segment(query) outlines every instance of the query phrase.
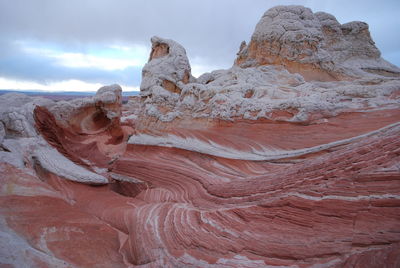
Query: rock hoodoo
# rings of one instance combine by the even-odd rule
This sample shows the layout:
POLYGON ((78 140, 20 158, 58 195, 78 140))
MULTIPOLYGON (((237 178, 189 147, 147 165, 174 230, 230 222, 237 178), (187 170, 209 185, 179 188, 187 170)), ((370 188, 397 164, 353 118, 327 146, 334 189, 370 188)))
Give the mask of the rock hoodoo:
POLYGON ((143 68, 142 82, 140 87, 142 96, 154 95, 162 95, 162 91, 166 90, 172 93, 176 93, 180 94, 182 89, 183 85, 188 83, 192 79, 191 74, 191 70, 188 58, 187 58, 185 49, 179 44, 172 40, 159 38, 155 36, 151 38, 152 48, 149 61, 143 68))
POLYGON ((210 72, 194 79, 184 47, 172 40, 153 37, 149 61, 144 68, 140 96, 131 98, 126 105, 121 103, 121 87, 117 85, 102 87, 94 97, 58 102, 18 94, 0 95, 0 267, 300 267, 400 267, 400 69, 382 59, 370 36, 367 24, 360 22, 341 24, 331 15, 299 6, 280 6, 268 10, 257 25, 249 44, 243 43, 232 68, 210 72))

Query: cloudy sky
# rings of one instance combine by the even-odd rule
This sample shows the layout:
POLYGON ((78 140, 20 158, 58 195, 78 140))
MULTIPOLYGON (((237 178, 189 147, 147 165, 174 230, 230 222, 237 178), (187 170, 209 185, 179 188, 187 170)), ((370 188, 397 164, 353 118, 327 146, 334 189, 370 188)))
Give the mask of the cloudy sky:
POLYGON ((0 0, 0 89, 38 89, 56 91, 89 91, 96 90, 102 85, 118 83, 127 91, 140 89, 141 69, 146 62, 150 51, 150 38, 155 35, 166 38, 174 39, 185 47, 192 66, 193 75, 197 76, 205 72, 223 68, 229 68, 232 64, 241 41, 249 40, 256 24, 266 10, 276 5, 299 4, 309 7, 314 11, 324 11, 335 15, 341 23, 357 20, 369 23, 372 36, 385 59, 400 67, 400 15, 400 0, 366 0, 360 1, 350 0, 311 0, 307 1, 265 0, 135 0, 0 0))

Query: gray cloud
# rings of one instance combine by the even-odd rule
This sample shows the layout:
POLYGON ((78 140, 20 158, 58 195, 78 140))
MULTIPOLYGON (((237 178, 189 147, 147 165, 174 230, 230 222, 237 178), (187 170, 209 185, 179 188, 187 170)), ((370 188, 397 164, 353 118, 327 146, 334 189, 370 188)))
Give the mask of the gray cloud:
MULTIPOLYGON (((268 8, 280 4, 301 4, 309 7, 316 11, 324 11, 335 15, 341 23, 356 20, 366 21, 369 25, 374 39, 386 58, 399 66, 400 37, 397 33, 397 28, 400 24, 398 13, 400 2, 396 0, 392 1, 348 1, 340 0, 322 1, 316 0, 290 1, 242 0, 238 1, 222 0, 185 1, 181 0, 158 1, 154 0, 140 1, 121 0, 117 1, 107 0, 30 0, 0 0, 0 31, 4 41, 28 39, 57 44, 65 49, 84 52, 87 46, 94 44, 111 44, 119 43, 125 45, 142 44, 150 47, 149 38, 154 35, 171 38, 181 43, 186 48, 190 58, 198 57, 210 65, 228 67, 232 64, 241 41, 249 40, 256 24, 262 15, 268 8)), ((0 55, 1 73, 8 76, 12 75, 32 79, 61 79, 72 76, 89 81, 104 81, 127 75, 128 70, 119 73, 93 69, 73 69, 58 66, 48 59, 33 59, 26 55, 22 56, 7 54, 7 50, 1 50, 0 55), (26 70, 35 66, 43 66, 30 73, 26 70), (4 67, 5 62, 13 67, 6 71, 4 67)), ((128 79, 124 77, 125 81, 138 83, 137 77, 128 79)), ((140 70, 134 70, 133 76, 140 76, 140 70)))
POLYGON ((80 80, 88 82, 110 84, 117 82, 121 84, 132 85, 138 85, 141 79, 140 75, 141 71, 141 67, 129 67, 122 70, 116 70, 110 71, 97 68, 75 68, 77 67, 72 68, 60 65, 57 61, 52 58, 30 54, 11 46, 10 44, 0 41, 0 49, 4 52, 0 58, 0 77, 5 77, 19 80, 32 81, 44 84, 65 80, 74 79, 80 80))

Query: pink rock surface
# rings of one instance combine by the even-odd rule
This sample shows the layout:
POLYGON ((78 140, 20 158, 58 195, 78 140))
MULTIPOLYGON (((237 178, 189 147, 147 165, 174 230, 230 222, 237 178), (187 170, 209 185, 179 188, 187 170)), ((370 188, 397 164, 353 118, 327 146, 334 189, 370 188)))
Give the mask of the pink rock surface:
MULTIPOLYGON (((115 85, 100 89, 96 97, 61 103, 51 103, 27 97, 13 102, 15 107, 0 110, 1 143, 0 148, 0 267, 400 267, 400 79, 377 74, 355 81, 315 83, 281 70, 261 69, 274 84, 285 92, 275 104, 276 99, 258 99, 261 89, 249 90, 245 84, 235 82, 259 76, 259 69, 241 69, 237 66, 229 71, 203 77, 196 82, 190 75, 190 67, 183 48, 173 40, 153 38, 153 47, 142 97, 134 97, 123 107, 120 98, 120 87, 115 85), (248 105, 235 97, 236 93, 259 104, 274 105, 265 117, 246 117, 245 113, 228 113, 228 118, 219 117, 225 106, 202 105, 199 98, 209 103, 208 94, 216 83, 203 83, 210 88, 201 88, 201 80, 222 78, 223 82, 235 81, 233 88, 215 93, 220 101, 235 102, 238 110, 248 105), (202 94, 191 107, 183 109, 179 101, 195 93, 202 94), (327 96, 345 100, 338 106, 330 106, 327 96), (191 111, 200 107, 210 110, 202 117, 191 111), (165 72, 174 87, 157 78, 165 72), (172 54, 176 52, 182 61, 175 67, 172 54), (298 87, 314 87, 316 91, 296 91, 298 87), (296 109, 289 105, 289 99, 301 102, 296 109), (189 87, 205 90, 190 92, 189 87), (336 86, 342 88, 329 95, 336 86), (317 107, 318 100, 326 104, 317 107)), ((326 14, 315 15, 300 7, 274 8, 269 14, 278 10, 307 13, 310 20, 331 18, 326 14)), ((369 37, 369 32, 362 31, 361 38, 369 37)), ((378 53, 371 55, 381 65, 378 53)), ((320 70, 312 74, 320 75, 320 70)))

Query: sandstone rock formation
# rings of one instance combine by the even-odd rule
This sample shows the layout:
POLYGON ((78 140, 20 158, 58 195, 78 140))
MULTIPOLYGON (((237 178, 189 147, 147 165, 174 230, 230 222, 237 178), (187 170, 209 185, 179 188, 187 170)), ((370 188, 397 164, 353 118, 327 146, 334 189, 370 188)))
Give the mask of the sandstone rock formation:
POLYGON ((248 46, 244 43, 241 45, 236 64, 244 67, 264 65, 281 65, 291 72, 302 74, 306 80, 313 80, 326 81, 348 79, 365 76, 365 72, 383 72, 388 75, 399 76, 399 69, 381 58, 380 53, 371 37, 366 23, 357 21, 344 24, 340 24, 333 15, 322 12, 313 13, 309 8, 298 6, 278 6, 267 11, 257 25, 248 46))
POLYGON ((154 36, 151 40, 152 44, 152 49, 148 63, 144 66, 141 87, 142 96, 152 95, 153 94, 157 96, 162 95, 162 91, 166 90, 173 93, 181 93, 182 87, 190 81, 191 77, 191 70, 185 50, 181 45, 172 40, 159 38, 154 36))
POLYGON ((113 124, 119 124, 119 119, 121 115, 122 96, 121 98, 122 88, 118 85, 111 85, 109 86, 105 86, 99 89, 94 97, 82 99, 76 99, 68 102, 66 101, 61 101, 50 107, 50 111, 55 117, 59 123, 66 127, 68 127, 77 132, 83 134, 94 134, 102 131, 106 128, 113 124))
POLYGON ((267 11, 257 25, 249 45, 242 43, 235 65, 227 70, 220 70, 204 74, 197 79, 191 78, 189 62, 183 48, 175 42, 157 37, 152 38, 153 49, 149 61, 143 71, 143 80, 141 86, 141 96, 146 99, 143 104, 146 114, 143 120, 148 123, 148 116, 167 122, 179 118, 208 118, 228 120, 239 118, 256 120, 261 118, 273 120, 308 123, 320 118, 334 116, 344 111, 374 108, 378 106, 399 104, 398 100, 391 97, 398 88, 400 69, 381 58, 379 50, 375 46, 370 36, 367 24, 362 22, 352 22, 341 25, 332 15, 321 12, 313 13, 310 9, 299 6, 278 6, 267 11))
POLYGON ((184 48, 172 40, 153 37, 149 61, 144 68, 140 97, 133 98, 124 106, 121 102, 121 89, 117 84, 101 88, 94 97, 65 102, 56 102, 19 95, 0 95, 0 267, 326 267, 400 267, 400 87, 399 69, 382 59, 371 39, 366 24, 358 22, 340 25, 332 15, 312 12, 302 6, 275 7, 266 12, 257 26, 249 45, 243 43, 234 66, 227 70, 217 70, 194 79, 184 48))

